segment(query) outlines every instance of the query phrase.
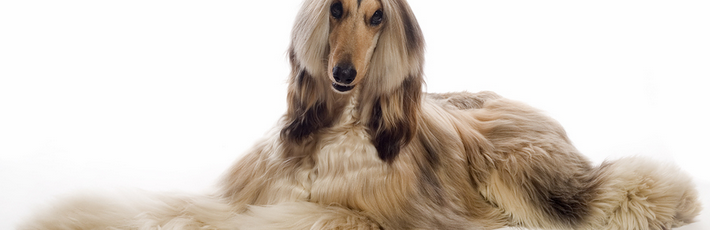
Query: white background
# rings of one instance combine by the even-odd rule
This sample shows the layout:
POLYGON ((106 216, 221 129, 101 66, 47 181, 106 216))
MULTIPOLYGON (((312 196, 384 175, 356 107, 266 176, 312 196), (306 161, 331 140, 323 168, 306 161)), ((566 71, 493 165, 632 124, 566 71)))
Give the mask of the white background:
MULTIPOLYGON (((178 1, 154 0, 95 1, 0 0, 0 229, 10 229, 34 209, 50 203, 56 196, 84 190, 137 188, 152 191, 208 192, 225 169, 275 124, 285 110, 286 81, 288 70, 286 55, 291 26, 300 3, 294 0, 250 1, 178 1)), ((411 0, 411 4, 427 39, 427 92, 491 90, 509 98, 521 100, 548 112, 562 123, 579 149, 596 163, 625 156, 642 155, 678 164, 693 176, 700 187, 705 206, 710 206, 709 142, 710 2, 703 0, 512 1, 489 1, 411 0)), ((710 229, 710 215, 703 213, 699 223, 681 229, 710 229)))

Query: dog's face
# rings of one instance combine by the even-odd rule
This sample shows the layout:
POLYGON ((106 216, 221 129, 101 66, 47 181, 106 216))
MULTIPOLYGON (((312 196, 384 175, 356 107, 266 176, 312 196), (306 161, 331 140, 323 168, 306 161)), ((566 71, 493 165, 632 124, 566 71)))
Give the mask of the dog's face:
POLYGON ((383 11, 382 3, 378 0, 333 0, 330 5, 330 33, 328 39, 330 48, 328 62, 328 76, 332 82, 332 86, 335 91, 339 93, 347 93, 355 87, 365 78, 368 71, 370 60, 374 50, 377 45, 379 36, 386 19, 386 12, 383 11))

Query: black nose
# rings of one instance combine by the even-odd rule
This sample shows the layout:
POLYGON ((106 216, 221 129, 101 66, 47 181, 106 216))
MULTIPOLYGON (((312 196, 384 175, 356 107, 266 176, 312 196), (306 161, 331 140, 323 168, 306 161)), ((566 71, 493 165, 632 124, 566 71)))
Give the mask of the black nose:
POLYGON ((337 64, 333 69, 333 76, 336 82, 342 84, 348 84, 352 83, 355 79, 357 72, 351 64, 337 64))

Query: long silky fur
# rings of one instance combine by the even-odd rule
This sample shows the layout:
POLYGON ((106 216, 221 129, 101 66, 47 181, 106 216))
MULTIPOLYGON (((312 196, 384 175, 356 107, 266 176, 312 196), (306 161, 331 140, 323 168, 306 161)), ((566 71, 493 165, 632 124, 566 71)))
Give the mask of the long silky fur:
POLYGON ((640 158, 626 158, 594 166, 576 150, 559 124, 536 109, 489 92, 432 94, 423 93, 424 38, 412 12, 405 0, 306 0, 299 11, 293 30, 289 56, 292 69, 289 79, 287 111, 275 129, 258 143, 225 174, 220 190, 211 195, 123 195, 106 197, 80 196, 66 200, 24 224, 19 229, 370 229, 494 229, 507 226, 549 229, 624 229, 653 230, 668 229, 690 223, 701 209, 691 178, 676 167, 640 158), (367 53, 368 65, 352 92, 338 93, 332 89, 328 66, 337 55, 332 55, 330 6, 336 1, 351 8, 379 5, 385 16, 381 26, 370 42, 354 48, 367 53))

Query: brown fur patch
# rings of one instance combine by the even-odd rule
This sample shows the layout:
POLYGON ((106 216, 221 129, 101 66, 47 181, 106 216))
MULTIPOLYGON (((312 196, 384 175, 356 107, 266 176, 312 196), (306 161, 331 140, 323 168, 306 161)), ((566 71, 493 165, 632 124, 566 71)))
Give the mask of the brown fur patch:
POLYGON ((378 151, 379 157, 386 162, 392 162, 402 148, 412 139, 417 127, 417 116, 419 108, 419 99, 421 92, 421 82, 413 77, 410 77, 402 83, 401 87, 392 94, 383 96, 376 99, 368 125, 370 133, 372 137, 372 142, 378 151))

